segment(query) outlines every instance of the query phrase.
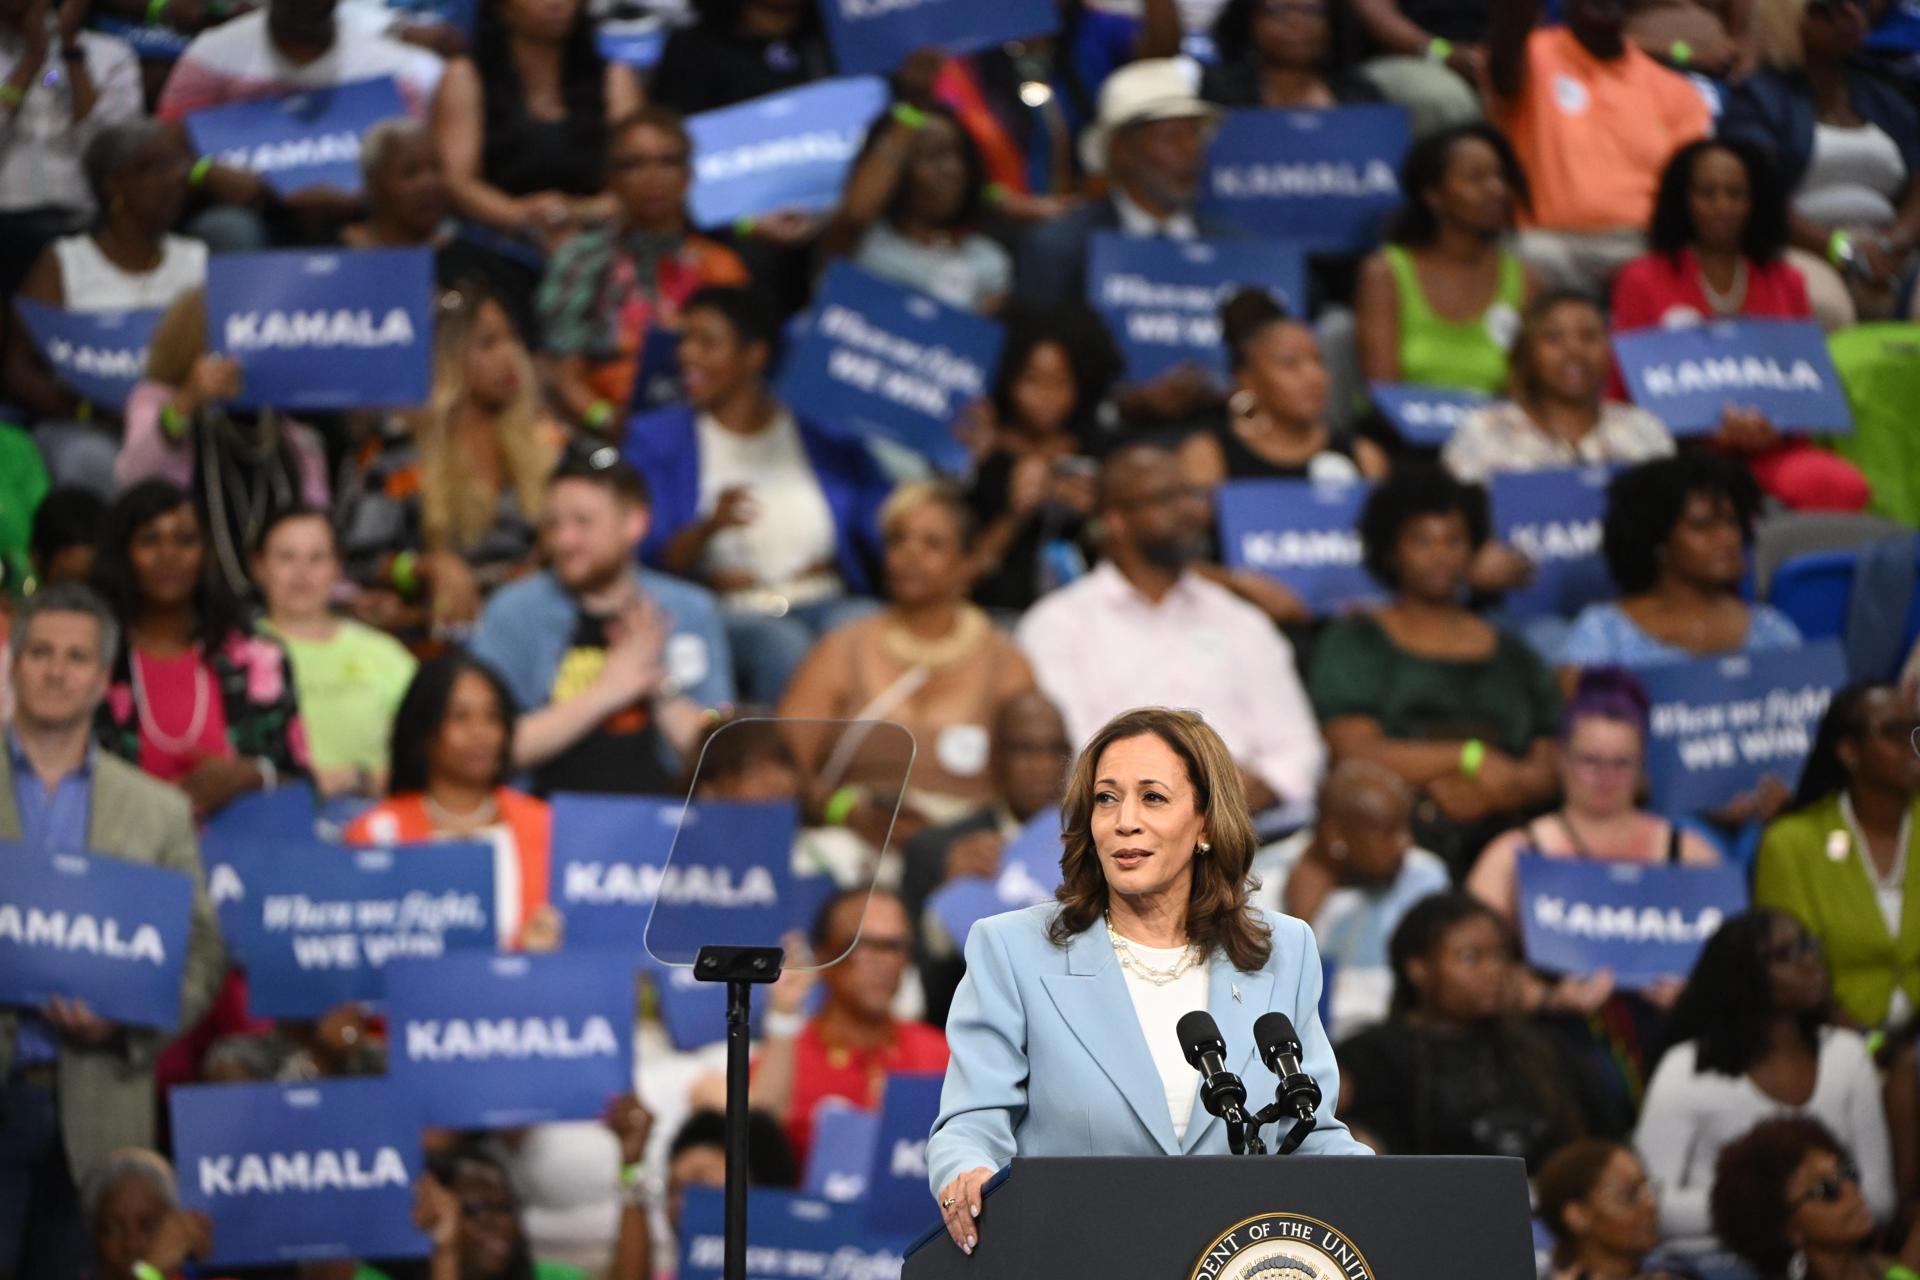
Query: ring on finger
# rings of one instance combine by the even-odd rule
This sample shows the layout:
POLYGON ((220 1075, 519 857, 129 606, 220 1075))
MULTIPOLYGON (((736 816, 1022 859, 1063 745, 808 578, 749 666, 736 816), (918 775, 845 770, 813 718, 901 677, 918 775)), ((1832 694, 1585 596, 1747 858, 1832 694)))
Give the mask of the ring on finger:
POLYGON ((957 1197, 949 1196, 942 1201, 942 1206, 943 1210, 951 1210, 957 1203, 957 1197))

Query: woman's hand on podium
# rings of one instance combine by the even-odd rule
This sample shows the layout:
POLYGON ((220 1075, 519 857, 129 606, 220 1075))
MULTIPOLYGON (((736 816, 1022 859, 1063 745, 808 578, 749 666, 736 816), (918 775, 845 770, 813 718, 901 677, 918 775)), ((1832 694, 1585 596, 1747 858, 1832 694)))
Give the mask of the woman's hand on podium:
POLYGON ((971 1254, 978 1240, 978 1221, 982 1208, 982 1189, 995 1173, 992 1169, 980 1167, 962 1173, 942 1188, 939 1197, 942 1217, 951 1238, 964 1253, 971 1254))

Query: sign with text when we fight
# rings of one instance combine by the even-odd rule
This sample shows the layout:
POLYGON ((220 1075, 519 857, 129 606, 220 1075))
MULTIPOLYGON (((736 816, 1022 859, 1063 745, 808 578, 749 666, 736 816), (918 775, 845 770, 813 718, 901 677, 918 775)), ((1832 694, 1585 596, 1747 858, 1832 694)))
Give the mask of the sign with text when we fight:
POLYGON ((208 866, 209 891, 230 949, 247 973, 251 1011, 267 1018, 314 1018, 343 1002, 380 1000, 385 995, 384 965, 402 957, 437 957, 450 949, 495 947, 494 849, 490 844, 461 842, 355 849, 321 843, 272 842, 226 847, 208 866))
POLYGON ((193 883, 181 872, 111 857, 45 852, 14 843, 0 843, 0 1004, 38 1008, 54 996, 79 998, 109 1022, 171 1030, 178 1026, 182 994, 181 985, 190 934, 193 883))
POLYGON ((1772 773, 1790 785, 1797 778, 1832 694, 1846 683, 1846 660, 1838 640, 1822 640, 1799 649, 1645 667, 1638 671, 1652 701, 1646 766, 1655 810, 1673 815, 1711 811, 1753 787, 1764 774, 1772 773))
POLYGON ((299 1085, 233 1084, 175 1087, 169 1097, 181 1204, 213 1219, 214 1253, 206 1262, 221 1266, 263 1265, 333 1259, 424 1257, 430 1242, 412 1225, 413 1181, 424 1171, 418 1117, 391 1083, 383 1079, 340 1079, 299 1085))
POLYGON ((1125 355, 1128 381, 1141 382, 1182 363, 1195 362, 1222 380, 1228 372, 1219 307, 1243 287, 1265 288, 1292 315, 1305 316, 1304 258, 1298 246, 1264 241, 1177 240, 1102 232, 1093 236, 1087 263, 1087 301, 1103 316, 1125 355))

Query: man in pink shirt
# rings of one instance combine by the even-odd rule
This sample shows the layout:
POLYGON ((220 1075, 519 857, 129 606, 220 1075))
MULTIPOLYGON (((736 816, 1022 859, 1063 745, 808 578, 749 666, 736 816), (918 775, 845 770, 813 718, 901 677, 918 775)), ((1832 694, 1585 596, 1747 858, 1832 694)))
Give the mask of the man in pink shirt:
POLYGON ((1174 455, 1159 447, 1131 446, 1111 455, 1102 474, 1101 507, 1107 537, 1106 558, 1091 574, 1039 600, 1018 625, 1017 638, 1042 688, 1063 712, 1074 743, 1084 743, 1112 716, 1131 707, 1158 704, 1194 709, 1206 718, 1238 759, 1253 810, 1311 800, 1324 765, 1325 749, 1310 705, 1300 684, 1290 645, 1261 611, 1193 571, 1206 552, 1209 513, 1204 494, 1186 485, 1174 455))

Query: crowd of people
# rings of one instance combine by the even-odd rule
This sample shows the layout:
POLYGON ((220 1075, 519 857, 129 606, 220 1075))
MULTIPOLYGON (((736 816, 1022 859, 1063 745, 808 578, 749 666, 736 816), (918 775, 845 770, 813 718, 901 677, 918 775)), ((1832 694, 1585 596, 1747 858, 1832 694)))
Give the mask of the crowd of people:
MULTIPOLYGON (((1920 645, 1884 635, 1834 696, 1794 777, 1758 769, 1710 812, 1648 809, 1649 668, 1804 648, 1803 627, 1754 589, 1755 542, 1816 526, 1901 536, 1900 598, 1914 593, 1912 446, 1851 447, 1730 400, 1712 433, 1682 438, 1628 395, 1611 336, 1737 318, 1812 320, 1841 342, 1872 327, 1908 362, 1920 317, 1920 81, 1910 6, 1875 0, 1281 0, 1061 0, 1041 36, 959 54, 923 48, 899 65, 833 206, 696 226, 694 116, 834 76, 822 0, 705 0, 656 6, 667 38, 651 66, 611 56, 592 0, 478 0, 471 7, 309 0, 0 0, 0 601, 4 601, 0 850, 85 851, 188 872, 197 884, 180 1037, 110 1023, 77 999, 0 1011, 0 1278, 169 1278, 216 1249, 211 1222, 179 1205, 162 1100, 174 1086, 381 1075, 379 1010, 346 1004, 311 1022, 257 1017, 208 901, 196 833, 247 796, 310 787, 351 845, 489 840, 502 949, 567 949, 549 800, 570 793, 679 797, 701 795, 796 806, 806 868, 839 883, 788 946, 843 963, 781 978, 756 1045, 751 1181, 798 1187, 831 1105, 876 1108, 891 1074, 941 1072, 962 952, 930 904, 951 883, 999 878, 1006 849, 1060 801, 1077 748, 1128 706, 1194 708, 1230 749, 1262 831, 1254 901, 1309 923, 1328 969, 1341 1117, 1377 1152, 1524 1157, 1554 1280, 1712 1276, 1914 1280, 1920 1203, 1920 645), (1209 139, 1233 111, 1402 107, 1401 208, 1354 247, 1313 251, 1303 297, 1221 280, 1219 376, 1192 361, 1140 378, 1086 293, 1096 241, 1251 241, 1204 200, 1209 139), (429 249, 436 293, 428 396, 405 409, 294 413, 245 398, 246 361, 209 332, 209 262, 273 248, 429 249), (986 394, 950 423, 968 463, 944 467, 787 404, 777 374, 795 320, 835 261, 993 319, 1005 336, 986 394), (1707 938, 1692 970, 1646 986, 1530 965, 1520 944, 1520 856, 1750 869, 1751 905, 1707 938), (185 121, 208 108, 389 79, 403 110, 360 138, 361 190, 282 190, 226 155, 195 155, 185 121), (1278 480, 1367 489, 1353 532, 1373 602, 1329 610, 1234 556, 1218 520, 1223 485, 1278 480), (1487 488, 1499 475, 1609 466, 1600 549, 1610 589, 1566 617, 1513 616, 1505 605, 1541 568, 1495 535, 1487 488), (26 321, 26 309, 159 312, 138 383, 116 404, 65 383, 26 321), (1407 440, 1369 395, 1389 383, 1489 396, 1437 448, 1407 440), (918 745, 910 776, 860 766, 837 741, 760 720, 898 722, 918 745)), ((434 1279, 671 1275, 686 1192, 724 1173, 720 1047, 673 1044, 649 998, 636 1006, 636 1078, 599 1121, 428 1136, 415 1207, 434 1279)), ((373 1258, 244 1271, 304 1280, 416 1273, 373 1258)), ((1920 400, 1856 399, 1856 414, 1910 435, 1920 400)), ((1920 391, 1920 379, 1842 361, 1840 374, 1920 391)))

